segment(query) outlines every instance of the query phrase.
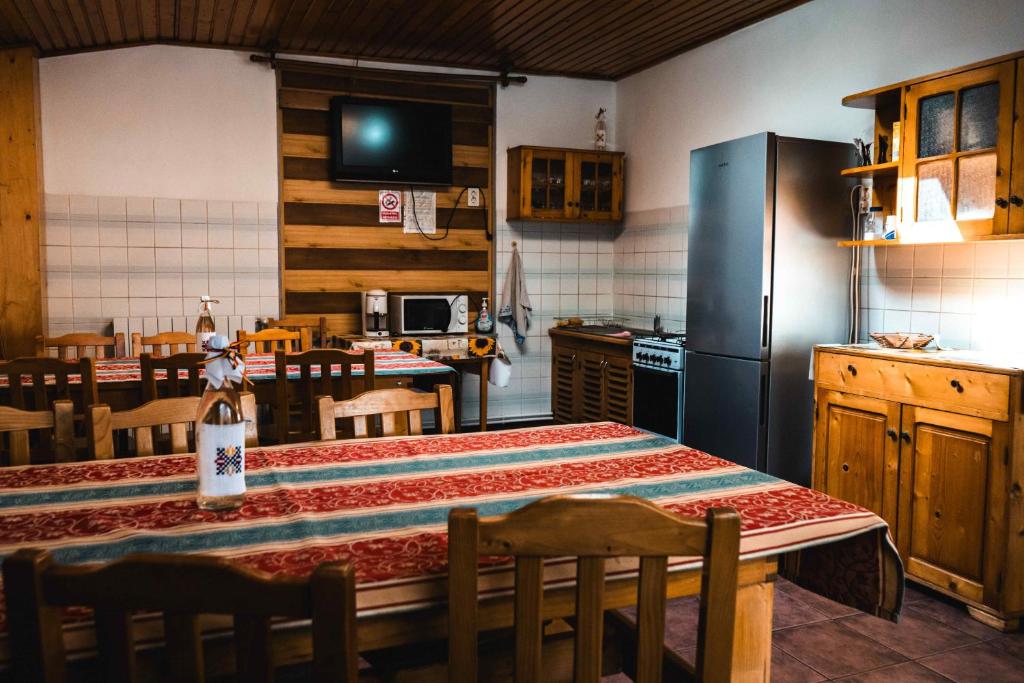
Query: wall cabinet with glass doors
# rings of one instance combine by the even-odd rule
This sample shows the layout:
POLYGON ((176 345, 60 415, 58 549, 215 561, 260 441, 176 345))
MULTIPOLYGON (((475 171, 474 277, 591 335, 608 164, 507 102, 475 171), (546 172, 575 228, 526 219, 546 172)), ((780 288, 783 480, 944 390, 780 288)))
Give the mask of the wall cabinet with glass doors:
POLYGON ((619 152, 600 152, 570 149, 520 146, 508 150, 508 219, 519 219, 594 222, 620 221, 622 217, 623 191, 623 154, 619 152))
POLYGON ((912 235, 915 242, 1024 238, 1024 53, 1019 53, 846 97, 843 105, 875 110, 872 164, 843 171, 845 175, 871 180, 873 205, 881 206, 884 215, 895 215, 905 235, 912 235))

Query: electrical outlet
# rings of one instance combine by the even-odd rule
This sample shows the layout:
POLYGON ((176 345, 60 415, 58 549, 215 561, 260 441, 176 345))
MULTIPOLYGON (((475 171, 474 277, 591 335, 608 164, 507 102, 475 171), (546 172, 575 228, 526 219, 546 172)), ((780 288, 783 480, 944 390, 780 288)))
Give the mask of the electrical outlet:
POLYGON ((470 187, 467 192, 467 203, 469 207, 480 207, 480 189, 475 187, 470 187))

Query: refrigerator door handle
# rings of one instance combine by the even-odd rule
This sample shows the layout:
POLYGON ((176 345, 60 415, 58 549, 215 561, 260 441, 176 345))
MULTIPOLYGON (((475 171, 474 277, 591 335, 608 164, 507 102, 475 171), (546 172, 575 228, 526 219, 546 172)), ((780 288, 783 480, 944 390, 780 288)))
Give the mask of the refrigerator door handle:
POLYGON ((766 294, 763 298, 762 319, 762 325, 761 344, 762 348, 768 348, 769 314, 769 296, 766 294))

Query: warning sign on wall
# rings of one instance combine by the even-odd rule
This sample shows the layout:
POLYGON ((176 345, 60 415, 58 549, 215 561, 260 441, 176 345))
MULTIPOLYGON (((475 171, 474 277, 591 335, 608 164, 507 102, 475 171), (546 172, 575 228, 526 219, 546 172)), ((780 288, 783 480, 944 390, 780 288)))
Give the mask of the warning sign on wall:
POLYGON ((379 190, 379 223, 402 223, 402 200, 400 192, 388 190, 379 190))

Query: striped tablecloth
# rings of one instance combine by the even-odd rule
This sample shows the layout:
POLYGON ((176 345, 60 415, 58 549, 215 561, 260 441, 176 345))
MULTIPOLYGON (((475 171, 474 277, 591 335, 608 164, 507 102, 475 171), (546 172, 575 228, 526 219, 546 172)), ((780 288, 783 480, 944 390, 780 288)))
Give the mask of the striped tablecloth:
MULTIPOLYGON (((574 492, 637 494, 685 515, 700 515, 711 506, 732 506, 742 517, 741 555, 748 558, 800 551, 798 562, 784 562, 798 582, 884 617, 897 614, 902 596, 902 570, 880 518, 862 508, 676 444, 669 439, 612 422, 493 432, 344 441, 255 449, 247 454, 248 499, 240 510, 220 513, 196 509, 194 456, 168 456, 0 469, 0 557, 22 547, 47 547, 59 562, 82 563, 114 560, 130 552, 215 553, 272 573, 304 574, 323 561, 341 558, 354 562, 359 583, 358 610, 362 614, 414 609, 445 600, 446 518, 452 506, 477 506, 483 515, 504 513, 545 495, 574 492)), ((500 591, 512 586, 509 566, 492 567, 485 575, 485 590, 500 591)), ((547 569, 550 583, 572 581, 573 562, 555 562, 547 569)), ((676 557, 672 569, 693 568, 700 560, 676 557)), ((632 571, 631 565, 609 566, 609 576, 632 571)))
MULTIPOLYGON (((399 351, 375 351, 374 375, 387 376, 396 376, 438 374, 453 372, 452 367, 410 353, 399 351)), ((110 358, 96 360, 97 383, 137 382, 141 380, 140 362, 138 358, 110 358)), ((274 354, 248 354, 245 359, 247 377, 254 382, 273 381, 276 377, 275 358, 274 354)), ((288 366, 289 379, 297 379, 299 375, 299 366, 288 366)), ((353 368, 353 375, 362 375, 364 371, 362 364, 355 364, 353 368)), ((336 376, 341 376, 340 364, 332 367, 332 373, 336 376)), ((7 386, 8 382, 6 377, 0 377, 0 387, 7 386)), ((69 380, 73 383, 81 382, 77 375, 72 375, 69 380)), ((158 371, 156 375, 158 379, 163 379, 167 374, 163 371, 158 371)), ((312 371, 312 377, 319 377, 319 366, 312 371)), ((187 378, 187 372, 182 371, 181 378, 187 378)))

